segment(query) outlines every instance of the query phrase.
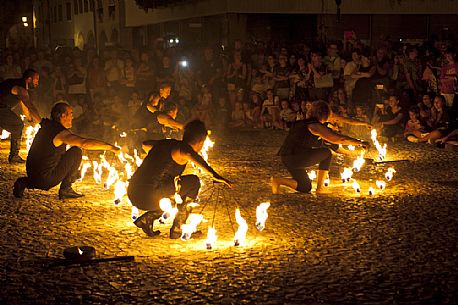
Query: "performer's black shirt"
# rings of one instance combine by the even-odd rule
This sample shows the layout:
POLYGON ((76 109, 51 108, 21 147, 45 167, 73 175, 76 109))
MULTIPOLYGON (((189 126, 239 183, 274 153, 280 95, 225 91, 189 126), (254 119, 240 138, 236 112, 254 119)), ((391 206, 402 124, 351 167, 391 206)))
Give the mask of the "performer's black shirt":
POLYGON ((0 108, 14 108, 19 102, 19 97, 11 93, 12 88, 16 86, 26 89, 26 83, 24 79, 20 78, 16 79, 8 79, 0 83, 0 108))
POLYGON ((204 159, 193 150, 191 146, 184 142, 172 139, 167 139, 163 140, 158 140, 148 154, 141 165, 134 174, 130 180, 130 184, 133 188, 136 185, 152 184, 158 186, 165 182, 173 181, 175 177, 180 176, 185 169, 186 165, 180 165, 173 160, 171 155, 172 151, 177 150, 191 154, 196 161, 198 166, 204 167, 208 170, 215 176, 217 175, 210 166, 206 163, 204 159))
POLYGON ((35 137, 28 154, 26 166, 29 176, 36 175, 43 175, 54 169, 60 161, 61 157, 66 151, 66 145, 64 144, 57 147, 53 144, 53 140, 57 134, 66 129, 60 123, 53 120, 43 119, 40 123, 41 127, 35 137))
POLYGON ((283 143, 278 153, 280 155, 290 155, 300 151, 305 148, 305 149, 321 147, 323 146, 323 140, 319 137, 311 133, 308 127, 308 125, 315 123, 316 124, 322 124, 315 119, 307 119, 305 120, 296 121, 290 129, 288 134, 283 143))

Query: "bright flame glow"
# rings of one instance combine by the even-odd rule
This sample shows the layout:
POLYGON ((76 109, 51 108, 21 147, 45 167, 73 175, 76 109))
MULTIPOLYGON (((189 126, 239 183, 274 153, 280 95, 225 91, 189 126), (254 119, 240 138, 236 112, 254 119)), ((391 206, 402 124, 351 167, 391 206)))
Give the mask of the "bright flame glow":
POLYGON ((173 220, 178 211, 178 210, 175 206, 175 208, 172 207, 172 203, 170 199, 168 198, 162 198, 159 202, 160 207, 162 211, 165 211, 159 219, 159 223, 164 223, 168 221, 169 220, 173 220))
POLYGON ((379 180, 376 181, 377 188, 381 189, 379 190, 384 190, 386 186, 386 185, 385 181, 379 180))
POLYGON ((140 167, 143 161, 138 154, 136 149, 134 149, 134 152, 135 162, 138 168, 139 167, 140 167))
POLYGON ((38 124, 35 127, 31 126, 29 126, 27 127, 25 132, 26 138, 26 150, 29 151, 32 144, 35 136, 38 131, 40 128, 38 124))
POLYGON ((203 145, 201 152, 201 154, 205 161, 208 163, 208 150, 214 146, 214 142, 212 141, 208 135, 207 136, 203 145))
POLYGON ((256 218, 257 216, 256 226, 259 231, 262 231, 265 227, 265 223, 268 217, 267 209, 270 207, 270 202, 264 202, 259 205, 258 206, 256 210, 256 218))
POLYGON ((374 195, 375 193, 375 189, 373 187, 369 187, 368 192, 369 195, 374 195))
POLYGON ((184 241, 188 240, 191 238, 192 234, 193 233, 197 231, 197 227, 201 222, 203 219, 203 215, 201 214, 190 214, 187 220, 187 223, 182 225, 181 228, 182 232, 181 239, 184 241))
POLYGON ((1 135, 0 134, 0 139, 3 140, 7 139, 10 135, 11 134, 7 131, 3 129, 1 135))
POLYGON ((387 152, 387 144, 381 145, 380 144, 377 139, 377 131, 376 129, 372 129, 371 132, 371 138, 379 154, 379 160, 382 161, 385 159, 387 152))
POLYGON ((360 186, 356 180, 354 179, 353 178, 353 182, 352 186, 355 191, 355 192, 360 193, 361 191, 360 186))
POLYGON ((78 246, 77 249, 80 256, 81 254, 82 256, 83 252, 78 246))
POLYGON ((316 177, 316 172, 313 170, 309 172, 308 175, 309 178, 312 182, 315 178, 316 180, 317 175, 316 177))
POLYGON ((390 167, 385 174, 385 177, 387 181, 391 181, 393 177, 393 175, 396 171, 395 172, 394 168, 390 167))
POLYGON ((353 163, 353 171, 358 172, 359 172, 362 166, 365 162, 364 156, 364 152, 362 150, 361 153, 356 159, 353 163))
POLYGON ((347 146, 348 150, 353 151, 355 150, 355 146, 351 145, 349 145, 347 146))
POLYGON ((127 136, 126 132, 122 132, 120 135, 121 138, 123 138, 127 136))
POLYGON ((234 239, 234 245, 237 246, 242 246, 245 244, 247 229, 248 231, 248 226, 246 221, 242 216, 241 218, 240 210, 236 208, 235 217, 236 221, 239 225, 238 229, 235 234, 234 239))
POLYGON ((341 178, 343 183, 348 182, 349 182, 353 174, 353 172, 351 168, 347 167, 345 167, 343 172, 339 175, 341 175, 341 178))
POLYGON ((99 184, 102 182, 102 177, 101 179, 103 169, 103 165, 101 162, 100 165, 97 161, 93 161, 93 177, 96 183, 99 184))
MULTIPOLYGON (((82 163, 82 164, 80 168, 80 178, 78 180, 79 182, 83 181, 86 171, 91 167, 91 163, 89 162, 86 162, 82 163)), ((83 158, 85 157, 84 155, 83 158)))
POLYGON ((114 186, 114 204, 117 205, 121 204, 122 202, 123 197, 126 195, 127 191, 127 183, 121 180, 117 180, 114 186))
POLYGON ((216 230, 215 228, 208 226, 207 238, 205 242, 206 244, 206 248, 209 250, 211 250, 216 242, 217 239, 216 230))
POLYGON ((139 216, 139 211, 137 207, 133 206, 132 207, 131 217, 133 221, 137 220, 139 216))

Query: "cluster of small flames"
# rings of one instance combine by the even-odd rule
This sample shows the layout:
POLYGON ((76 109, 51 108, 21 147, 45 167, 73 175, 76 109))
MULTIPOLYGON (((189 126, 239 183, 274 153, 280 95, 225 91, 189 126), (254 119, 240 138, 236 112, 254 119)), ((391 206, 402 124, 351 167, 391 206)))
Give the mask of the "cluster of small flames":
MULTIPOLYGON (((343 171, 340 174, 342 182, 343 184, 352 182, 352 187, 356 193, 361 193, 361 188, 359 184, 356 179, 352 178, 353 173, 360 171, 365 162, 364 155, 365 151, 361 151, 361 152, 354 161, 352 167, 345 167, 343 171)), ((385 159, 387 152, 387 144, 381 145, 377 138, 377 133, 376 129, 371 129, 371 138, 378 153, 378 157, 379 161, 383 161, 385 159)), ((386 182, 383 180, 377 180, 375 184, 375 188, 371 186, 368 188, 367 195, 375 195, 376 189, 383 190, 386 188, 386 182)), ((390 166, 385 174, 385 178, 387 181, 391 181, 396 170, 390 166)), ((312 170, 308 174, 309 178, 313 181, 316 177, 316 172, 312 170)), ((324 186, 329 186, 330 182, 329 176, 324 181, 324 186)), ((355 147, 349 144, 348 149, 354 151, 355 147)))

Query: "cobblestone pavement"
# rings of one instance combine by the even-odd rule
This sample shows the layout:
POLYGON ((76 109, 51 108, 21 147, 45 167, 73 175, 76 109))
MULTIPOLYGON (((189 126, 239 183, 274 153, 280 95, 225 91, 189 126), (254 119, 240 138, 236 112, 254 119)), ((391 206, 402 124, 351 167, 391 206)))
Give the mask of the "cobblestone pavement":
POLYGON ((2 141, 0 153, 0 235, 0 304, 458 304, 458 165, 458 154, 427 145, 396 143, 389 146, 388 160, 409 160, 386 164, 366 164, 356 176, 364 193, 356 195, 350 187, 340 185, 337 167, 333 167, 331 173, 333 195, 325 197, 297 194, 282 189, 281 195, 271 195, 268 180, 271 174, 287 174, 275 154, 285 134, 281 132, 251 130, 216 138, 215 148, 210 153, 210 161, 217 171, 235 182, 234 188, 226 191, 226 200, 210 200, 208 191, 202 194, 201 205, 208 203, 203 216, 211 220, 217 202, 216 225, 218 240, 213 250, 206 250, 203 239, 193 239, 187 242, 168 239, 169 225, 161 225, 162 234, 156 238, 148 238, 132 224, 129 204, 114 207, 112 193, 95 184, 90 176, 75 187, 87 195, 81 200, 58 201, 56 188, 49 191, 27 190, 22 200, 13 199, 11 190, 14 180, 25 172, 24 166, 11 166, 6 163, 8 143, 2 141), (90 245, 95 247, 99 258, 134 254, 135 262, 104 262, 96 264, 51 267, 48 263, 61 258, 64 248, 75 245, 90 245), (233 231, 223 204, 227 202, 232 214, 238 205, 248 223, 247 246, 233 247, 233 231), (397 172, 385 191, 372 196, 365 195, 368 185, 383 176, 388 166, 394 166, 397 172), (254 226, 256 205, 267 200, 272 201, 265 230, 259 233, 254 226))

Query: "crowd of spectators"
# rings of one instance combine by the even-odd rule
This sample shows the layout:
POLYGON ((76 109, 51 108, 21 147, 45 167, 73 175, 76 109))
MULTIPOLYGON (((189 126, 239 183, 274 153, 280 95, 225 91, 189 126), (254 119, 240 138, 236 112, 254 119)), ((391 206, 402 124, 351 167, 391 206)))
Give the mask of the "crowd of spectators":
MULTIPOLYGON (((20 77, 22 71, 30 67, 40 72, 40 86, 32 91, 41 114, 46 115, 56 102, 66 101, 74 107, 75 127, 79 133, 108 139, 112 134, 124 130, 131 130, 135 115, 152 96, 158 93, 159 85, 168 84, 171 88, 171 95, 168 99, 178 106, 177 120, 184 122, 197 118, 205 122, 211 129, 224 130, 240 128, 266 128, 287 130, 294 121, 309 118, 311 101, 320 99, 328 102, 335 113, 369 122, 382 129, 382 135, 390 139, 406 139, 412 142, 442 142, 456 128, 458 67, 455 42, 426 41, 419 46, 386 40, 371 48, 359 41, 335 41, 317 45, 298 43, 286 45, 251 41, 244 44, 238 39, 228 48, 215 48, 207 45, 199 49, 164 48, 159 45, 143 50, 135 49, 127 50, 111 47, 98 53, 93 49, 82 50, 61 47, 53 50, 4 50, 0 67, 0 80, 20 77)), ((346 131, 357 136, 365 132, 356 126, 346 131)), ((456 135, 452 135, 447 141, 452 141, 456 135)))

